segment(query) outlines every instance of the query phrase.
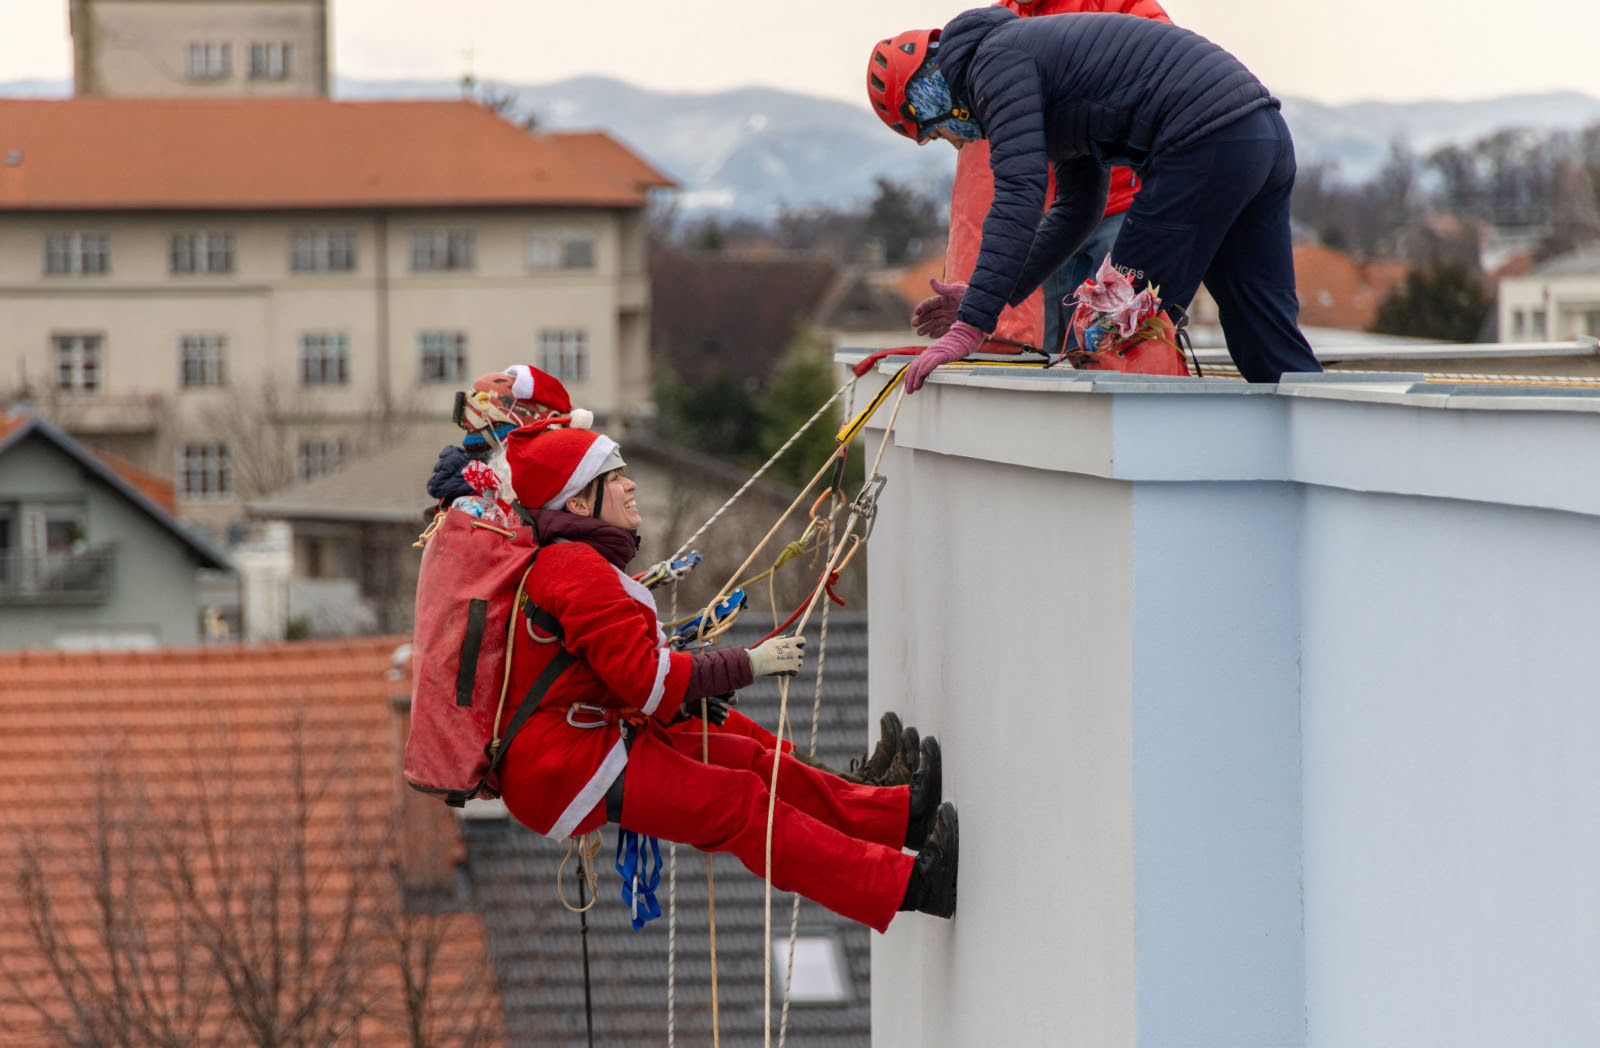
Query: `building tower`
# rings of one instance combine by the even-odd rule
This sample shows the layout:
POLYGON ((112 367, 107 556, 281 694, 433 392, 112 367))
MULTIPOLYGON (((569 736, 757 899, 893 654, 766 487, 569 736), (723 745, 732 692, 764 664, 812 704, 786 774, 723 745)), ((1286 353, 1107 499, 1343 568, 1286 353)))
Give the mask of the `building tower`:
POLYGON ((328 97, 330 81, 327 0, 69 0, 71 29, 74 45, 74 91, 78 97, 290 97, 328 97))

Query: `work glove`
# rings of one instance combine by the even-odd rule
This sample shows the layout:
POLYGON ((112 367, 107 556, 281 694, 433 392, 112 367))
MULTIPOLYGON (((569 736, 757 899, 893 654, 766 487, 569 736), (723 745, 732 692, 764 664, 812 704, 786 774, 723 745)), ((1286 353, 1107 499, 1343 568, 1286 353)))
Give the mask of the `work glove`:
MULTIPOLYGON (((705 718, 710 724, 720 727, 726 721, 729 711, 736 701, 733 691, 719 695, 708 697, 703 700, 704 704, 705 718)), ((689 699, 682 704, 672 723, 676 723, 701 716, 702 712, 702 699, 689 699)))
POLYGON ((801 667, 806 641, 804 635, 786 636, 771 638, 748 650, 753 674, 757 676, 768 676, 772 675, 795 676, 801 667))
POLYGON ((938 338, 943 336, 956 320, 959 307, 968 285, 958 281, 947 284, 935 279, 930 279, 930 286, 937 294, 923 300, 915 307, 912 317, 912 324, 917 333, 926 337, 938 338))
POLYGON ((937 366, 963 359, 982 345, 986 337, 982 331, 962 321, 956 321, 945 334, 930 346, 920 352, 908 366, 905 379, 906 393, 914 393, 920 389, 927 377, 937 366))

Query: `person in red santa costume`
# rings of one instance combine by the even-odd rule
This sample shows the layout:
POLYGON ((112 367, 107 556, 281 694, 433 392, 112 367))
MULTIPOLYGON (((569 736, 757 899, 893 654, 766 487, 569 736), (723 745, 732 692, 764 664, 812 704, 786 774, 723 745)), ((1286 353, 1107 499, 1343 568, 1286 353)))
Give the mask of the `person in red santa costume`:
POLYGON ((617 443, 602 434, 562 426, 559 417, 521 427, 506 436, 506 449, 514 490, 542 546, 525 581, 527 624, 516 630, 509 695, 525 695, 563 646, 575 659, 550 685, 503 758, 500 790, 511 816, 535 831, 558 840, 592 831, 609 821, 640 834, 734 855, 754 874, 764 876, 771 762, 780 761, 772 835, 772 882, 882 932, 898 910, 914 910, 950 918, 955 910, 958 847, 956 810, 941 800, 940 756, 936 740, 925 737, 910 786, 859 786, 802 764, 755 737, 727 730, 683 730, 686 717, 717 719, 729 695, 763 675, 794 675, 803 659, 804 637, 775 637, 749 649, 736 647, 689 654, 669 649, 652 594, 625 571, 638 547, 641 518, 617 443), (541 610, 560 624, 558 633, 534 626, 541 610))

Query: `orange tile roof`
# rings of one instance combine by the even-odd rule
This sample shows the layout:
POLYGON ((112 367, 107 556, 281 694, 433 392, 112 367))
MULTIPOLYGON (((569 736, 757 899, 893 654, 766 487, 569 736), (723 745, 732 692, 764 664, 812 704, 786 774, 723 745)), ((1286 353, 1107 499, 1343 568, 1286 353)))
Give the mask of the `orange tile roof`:
POLYGON ((74 1026, 67 1000, 118 995, 110 975, 114 958, 148 963, 142 975, 122 965, 122 984, 160 982, 172 999, 137 1002, 136 1014, 177 1021, 186 1044, 235 1020, 223 984, 205 982, 216 966, 211 947, 238 947, 241 966, 263 976, 273 958, 294 962, 293 933, 309 927, 314 982, 326 990, 332 970, 354 979, 345 1004, 317 1014, 318 1023, 354 1022, 356 1040, 367 1048, 409 1048, 397 944, 440 949, 432 971, 434 1024, 488 1017, 493 1045, 504 1045, 482 919, 473 913, 405 914, 390 862, 402 862, 410 890, 445 889, 465 849, 445 806, 403 787, 396 772, 403 725, 389 698, 407 683, 386 679, 399 637, 349 641, 108 653, 0 652, 0 787, 8 799, 0 821, 0 1024, 7 1048, 53 1045, 43 1014, 74 1026), (47 891, 66 954, 85 965, 83 978, 52 976, 49 953, 27 923, 44 911, 30 887, 47 891), (293 872, 301 857, 315 882, 309 896, 310 923, 296 921, 296 893, 266 887, 293 872), (95 920, 95 889, 110 889, 125 949, 109 950, 95 920), (338 934, 353 897, 365 908, 354 938, 369 951, 341 966, 338 934), (232 907, 222 933, 177 915, 215 917, 232 907), (107 866, 96 866, 97 842, 107 842, 107 866), (296 810, 304 810, 303 832, 294 830, 296 810), (183 1019, 174 1000, 192 1011, 183 1019))
POLYGON ((1297 292, 1300 300, 1299 322, 1303 325, 1348 330, 1366 330, 1375 319, 1378 307, 1386 294, 1403 284, 1410 266, 1400 261, 1378 260, 1363 262, 1335 249, 1316 243, 1300 243, 1294 249, 1297 292))
POLYGON ((925 261, 907 270, 896 282, 895 287, 908 303, 915 305, 931 295, 930 278, 943 278, 945 258, 941 255, 925 261))
POLYGON ((586 162, 594 163, 604 169, 625 174, 641 189, 664 188, 676 188, 678 183, 654 167, 604 131, 578 131, 574 132, 552 132, 546 135, 548 139, 566 146, 586 162))
MULTIPOLYGON (((111 452, 90 446, 89 451, 99 460, 172 516, 178 515, 175 482, 142 468, 128 460, 111 452)), ((4 439, 4 432, 0 430, 0 440, 4 439)))
POLYGON ((570 145, 557 136, 529 134, 472 101, 341 102, 322 99, 74 99, 60 100, 0 99, 0 210, 264 210, 385 207, 544 206, 642 207, 641 170, 654 170, 620 146, 570 145))

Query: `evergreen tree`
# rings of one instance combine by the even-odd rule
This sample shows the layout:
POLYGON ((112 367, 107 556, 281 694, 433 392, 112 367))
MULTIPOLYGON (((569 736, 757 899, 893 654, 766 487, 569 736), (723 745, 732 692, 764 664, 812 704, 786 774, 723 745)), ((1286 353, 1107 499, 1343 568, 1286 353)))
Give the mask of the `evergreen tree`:
POLYGON ((1422 270, 1413 270, 1407 277, 1404 287, 1386 296, 1369 331, 1378 333, 1438 339, 1451 342, 1465 343, 1474 341, 1492 304, 1481 285, 1461 265, 1445 264, 1422 270))

